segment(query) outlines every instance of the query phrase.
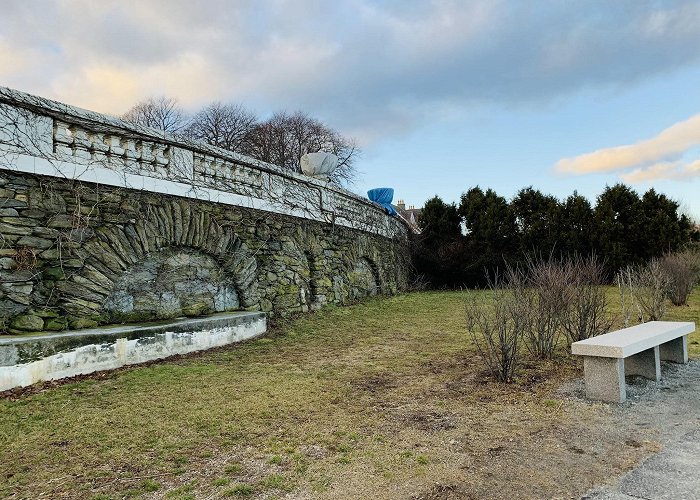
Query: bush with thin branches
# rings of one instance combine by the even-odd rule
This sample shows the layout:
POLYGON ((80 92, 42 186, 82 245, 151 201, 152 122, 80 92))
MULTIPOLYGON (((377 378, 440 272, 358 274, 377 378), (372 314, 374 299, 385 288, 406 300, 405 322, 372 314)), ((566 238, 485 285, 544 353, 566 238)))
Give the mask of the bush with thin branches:
POLYGON ((686 251, 666 254, 660 261, 661 270, 665 274, 668 281, 666 290, 668 297, 674 305, 679 306, 686 305, 689 297, 700 278, 700 254, 689 250, 686 251))
POLYGON ((497 275, 488 281, 488 298, 484 300, 484 295, 470 292, 465 304, 466 322, 467 330, 488 370, 495 378, 502 382, 511 382, 520 361, 520 346, 524 331, 527 327, 528 316, 525 303, 517 292, 522 286, 516 281, 520 279, 514 272, 509 272, 505 278, 501 275, 497 275))
POLYGON ((646 265, 636 266, 629 266, 621 270, 617 276, 617 282, 620 293, 625 326, 629 324, 630 320, 635 311, 640 323, 659 320, 664 316, 667 307, 666 296, 669 285, 669 280, 661 264, 661 259, 653 258, 646 265))
POLYGON ((605 265, 594 255, 585 257, 576 255, 564 262, 567 269, 565 275, 569 282, 566 308, 562 320, 562 328, 570 344, 575 342, 606 333, 612 326, 614 319, 607 311, 608 301, 603 285, 605 281, 605 265))
POLYGON ((524 334, 524 343, 532 355, 541 359, 548 359, 553 356, 572 295, 571 278, 571 269, 564 261, 556 259, 531 258, 527 260, 523 279, 516 280, 515 285, 521 284, 520 290, 515 290, 516 295, 521 297, 527 316, 526 328, 524 334))

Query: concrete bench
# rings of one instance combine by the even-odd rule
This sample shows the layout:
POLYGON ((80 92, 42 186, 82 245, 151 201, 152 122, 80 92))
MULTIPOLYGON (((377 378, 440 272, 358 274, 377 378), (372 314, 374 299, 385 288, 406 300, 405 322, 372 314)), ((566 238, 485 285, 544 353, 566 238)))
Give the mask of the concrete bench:
POLYGON ((584 375, 587 398, 612 402, 623 402, 626 398, 625 375, 638 375, 657 381, 661 379, 660 360, 678 363, 688 363, 687 335, 695 331, 695 322, 677 322, 653 321, 572 343, 572 354, 584 356, 584 375))

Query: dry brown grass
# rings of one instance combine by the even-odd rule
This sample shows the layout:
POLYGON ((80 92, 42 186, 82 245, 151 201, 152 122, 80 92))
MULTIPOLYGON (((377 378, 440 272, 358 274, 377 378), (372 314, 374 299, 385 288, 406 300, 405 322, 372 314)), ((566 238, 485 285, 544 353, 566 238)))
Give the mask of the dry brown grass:
MULTIPOLYGON (((319 312, 282 325, 265 338, 212 352, 93 377, 0 402, 0 496, 14 498, 213 498, 228 497, 273 498, 524 498, 572 497, 628 469, 657 447, 647 430, 627 428, 613 407, 561 398, 556 391, 562 382, 581 375, 580 363, 567 357, 562 346, 554 361, 527 361, 513 384, 503 385, 487 379, 464 330, 463 295, 456 293, 417 293, 319 312)), ((677 319, 697 319, 700 292, 696 289, 690 307, 670 309, 677 319)), ((691 339, 691 352, 699 355, 697 336, 691 339)))

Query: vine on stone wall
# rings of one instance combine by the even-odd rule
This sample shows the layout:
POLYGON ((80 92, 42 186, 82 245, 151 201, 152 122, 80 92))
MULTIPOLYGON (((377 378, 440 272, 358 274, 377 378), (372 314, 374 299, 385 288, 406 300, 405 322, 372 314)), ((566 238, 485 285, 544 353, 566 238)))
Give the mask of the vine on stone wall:
POLYGON ((33 248, 27 247, 19 247, 15 249, 15 253, 11 256, 15 263, 15 268, 18 270, 33 270, 37 268, 37 250, 33 248))

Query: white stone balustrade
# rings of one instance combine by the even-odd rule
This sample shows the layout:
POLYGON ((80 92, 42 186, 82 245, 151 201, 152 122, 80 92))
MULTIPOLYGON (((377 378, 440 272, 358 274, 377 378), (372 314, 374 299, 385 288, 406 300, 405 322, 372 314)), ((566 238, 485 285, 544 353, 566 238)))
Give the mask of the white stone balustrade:
POLYGON ((262 172, 248 166, 234 163, 219 157, 208 155, 194 154, 194 169, 195 181, 199 181, 218 188, 238 190, 242 194, 250 194, 254 193, 260 197, 263 193, 264 187, 262 179, 262 172))
POLYGON ((405 237, 410 229, 403 221, 386 216, 382 207, 334 185, 251 158, 202 143, 187 140, 110 117, 9 89, 0 86, 0 168, 65 178, 78 178, 85 181, 192 197, 318 220, 393 237, 405 237), (3 154, 7 153, 18 154, 15 160, 3 162, 3 154))
POLYGON ((55 120, 53 133, 54 151, 62 157, 69 156, 78 160, 83 160, 117 170, 162 178, 169 178, 170 174, 168 167, 170 163, 171 148, 166 145, 133 138, 114 133, 91 132, 81 126, 55 120))

